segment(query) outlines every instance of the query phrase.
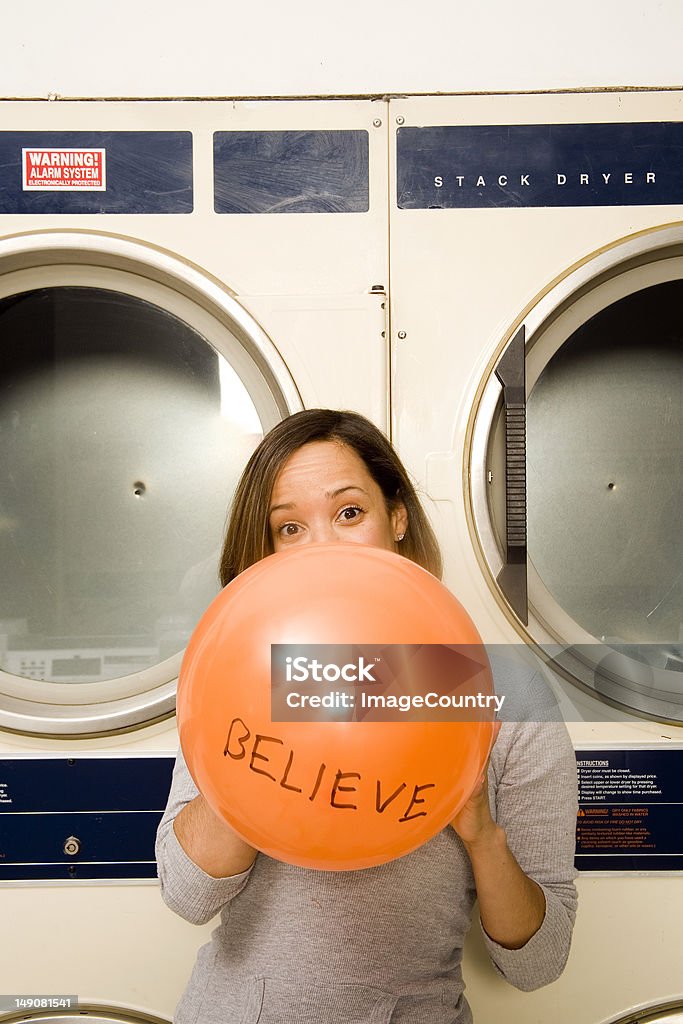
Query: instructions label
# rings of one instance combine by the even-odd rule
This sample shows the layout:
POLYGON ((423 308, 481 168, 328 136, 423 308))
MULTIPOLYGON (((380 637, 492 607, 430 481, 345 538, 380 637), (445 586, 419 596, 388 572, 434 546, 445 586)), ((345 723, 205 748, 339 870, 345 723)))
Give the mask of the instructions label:
POLYGON ((628 749, 578 750, 576 754, 579 795, 579 809, 577 823, 576 865, 579 870, 618 871, 683 870, 683 749, 628 749))

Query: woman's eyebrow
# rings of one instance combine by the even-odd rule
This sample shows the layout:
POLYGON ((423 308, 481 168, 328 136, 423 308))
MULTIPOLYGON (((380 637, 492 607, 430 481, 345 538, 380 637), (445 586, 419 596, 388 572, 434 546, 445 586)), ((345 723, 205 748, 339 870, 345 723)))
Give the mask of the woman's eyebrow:
POLYGON ((290 502, 272 506, 269 511, 269 516, 273 514, 275 511, 282 510, 289 510, 295 507, 294 503, 290 502))
POLYGON ((355 490, 359 491, 364 494, 368 493, 362 488, 356 485, 346 485, 334 490, 330 492, 325 492, 325 497, 329 499, 335 498, 342 493, 351 490, 355 490))
MULTIPOLYGON (((356 485, 346 485, 331 491, 325 493, 325 498, 331 500, 336 497, 345 492, 352 490, 358 491, 366 495, 368 492, 356 485)), ((275 512, 281 510, 292 510, 297 506, 293 501, 272 506, 269 511, 269 517, 275 512)))

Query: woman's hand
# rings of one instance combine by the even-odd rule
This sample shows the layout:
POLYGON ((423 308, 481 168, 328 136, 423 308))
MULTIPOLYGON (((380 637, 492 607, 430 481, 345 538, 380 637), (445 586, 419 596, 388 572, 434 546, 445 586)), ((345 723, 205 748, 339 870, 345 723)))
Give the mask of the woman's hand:
MULTIPOLYGON (((488 800, 488 761, 477 788, 451 824, 462 840, 471 862, 479 905, 481 922, 488 936, 502 946, 512 949, 521 948, 541 926, 545 912, 545 896, 539 885, 524 873, 508 847, 505 830, 493 821, 488 800)), ((500 723, 496 723, 494 743, 500 729, 500 723)))
POLYGON ((229 825, 215 814, 200 794, 181 809, 174 821, 173 826, 178 841, 191 860, 208 874, 215 878, 229 877, 246 871, 256 859, 257 851, 236 835, 229 825))
MULTIPOLYGON (((464 806, 450 823, 454 829, 466 845, 474 844, 492 837, 496 829, 490 810, 488 794, 488 769, 491 753, 489 751, 489 757, 478 781, 477 786, 464 806)), ((491 745, 492 749, 501 727, 501 722, 495 722, 493 740, 491 745)))

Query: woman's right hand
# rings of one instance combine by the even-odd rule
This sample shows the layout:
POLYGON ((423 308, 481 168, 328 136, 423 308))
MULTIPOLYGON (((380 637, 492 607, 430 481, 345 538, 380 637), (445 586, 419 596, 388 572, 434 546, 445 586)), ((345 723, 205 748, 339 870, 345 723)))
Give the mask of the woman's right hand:
POLYGON ((175 835, 184 851, 195 864, 212 877, 217 878, 227 877, 239 874, 247 870, 253 863, 258 851, 243 841, 223 819, 216 815, 203 797, 199 795, 187 804, 177 815, 173 824, 175 835))

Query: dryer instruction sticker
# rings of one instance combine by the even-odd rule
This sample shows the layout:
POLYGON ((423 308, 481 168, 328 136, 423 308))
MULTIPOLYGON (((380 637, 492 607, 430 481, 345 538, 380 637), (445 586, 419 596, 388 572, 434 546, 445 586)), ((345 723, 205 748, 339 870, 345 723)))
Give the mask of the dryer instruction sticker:
POLYGON ((73 190, 85 188, 98 191, 106 191, 105 169, 106 153, 105 149, 58 149, 54 148, 34 149, 22 148, 23 190, 57 191, 66 189, 73 190))
POLYGON ((683 749, 632 749, 580 750, 576 753, 579 796, 579 807, 577 823, 576 866, 581 870, 616 871, 667 871, 683 869, 683 749))

